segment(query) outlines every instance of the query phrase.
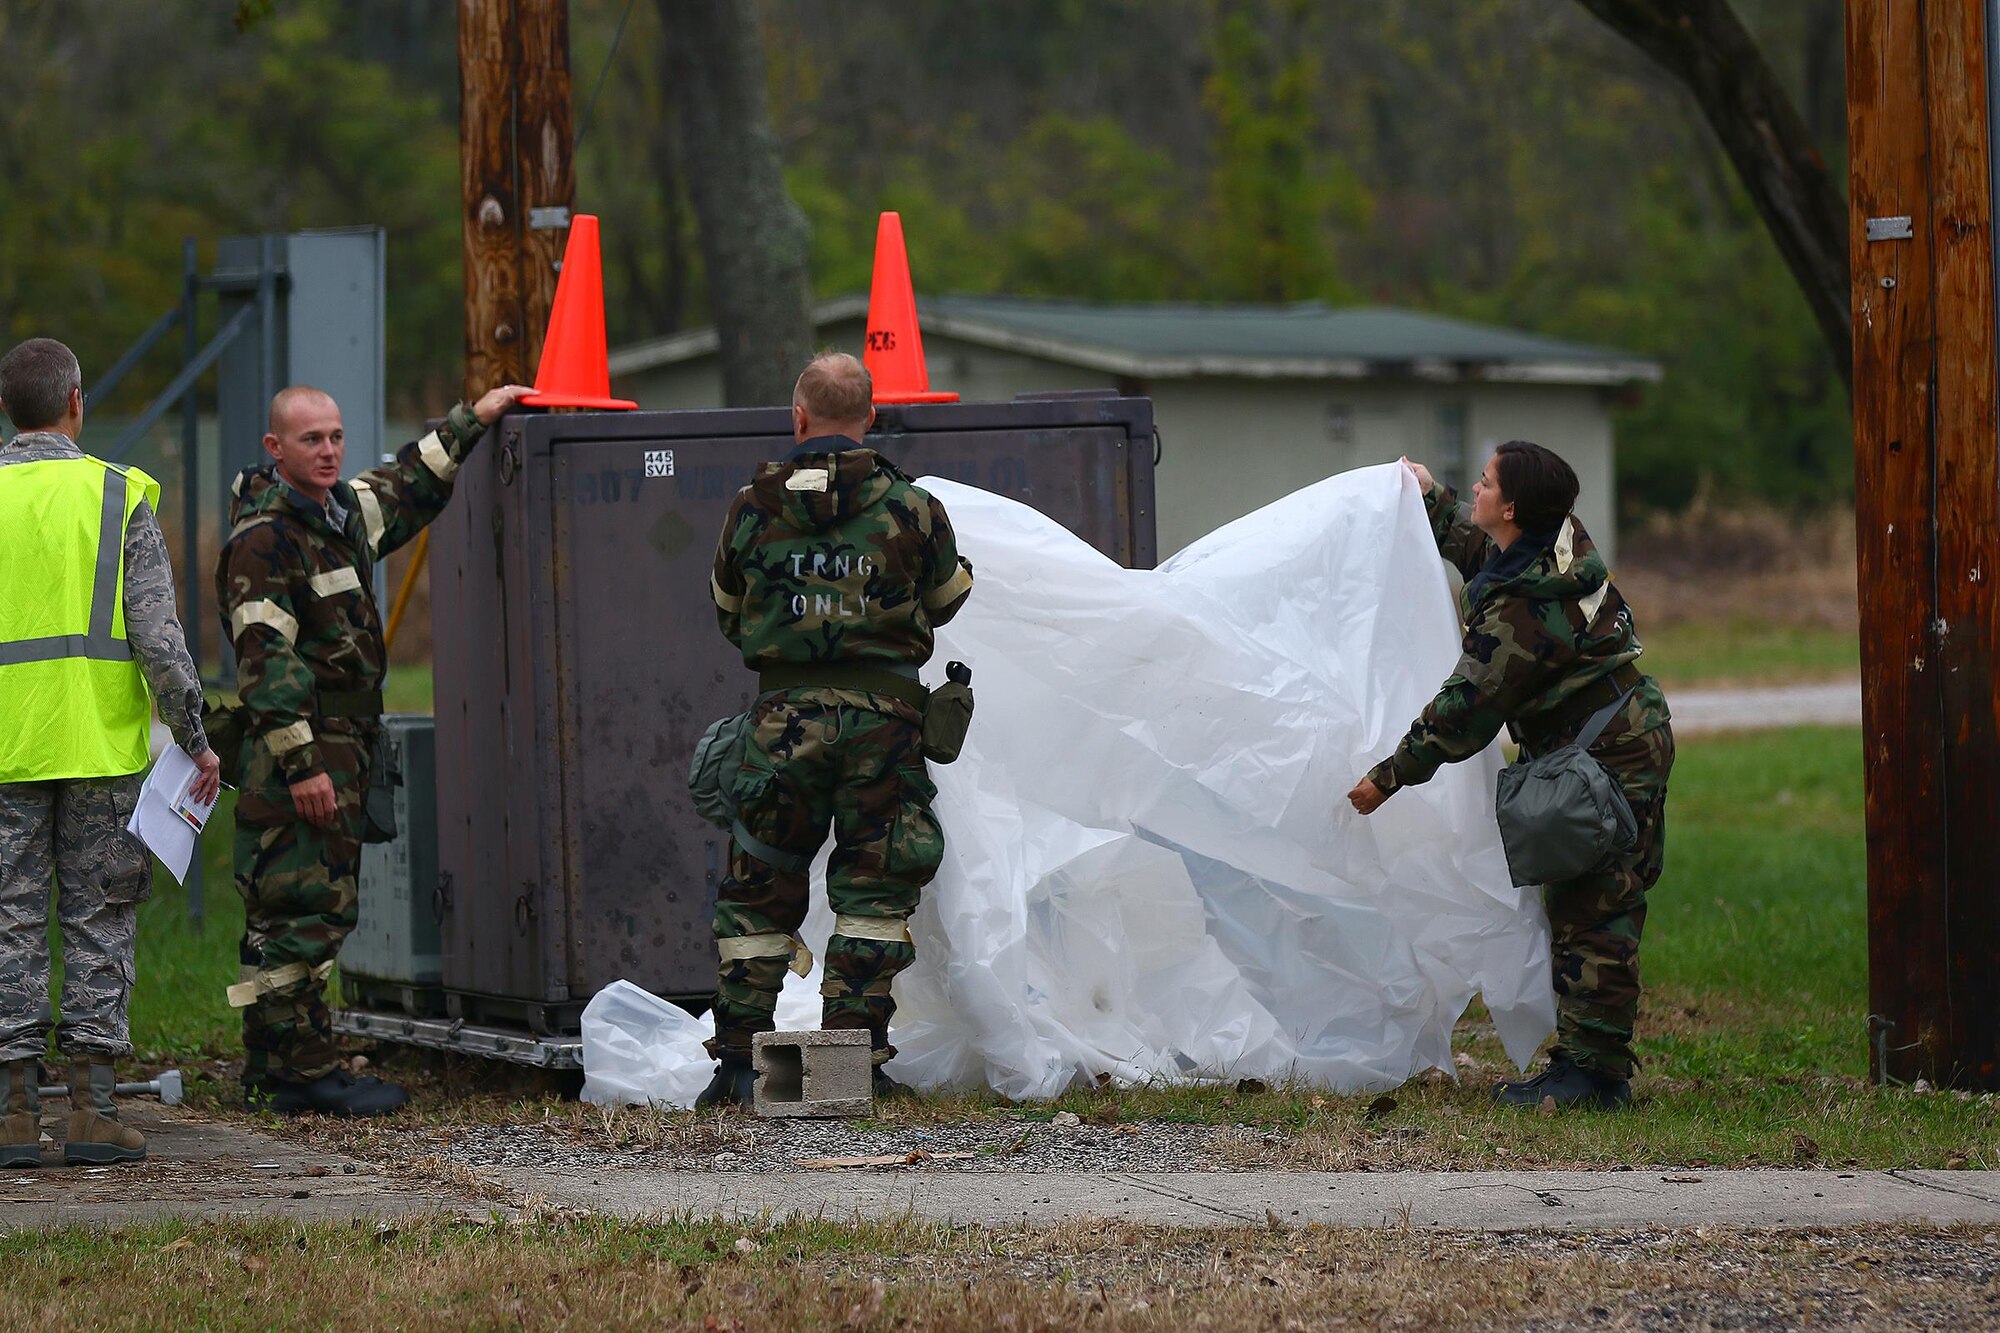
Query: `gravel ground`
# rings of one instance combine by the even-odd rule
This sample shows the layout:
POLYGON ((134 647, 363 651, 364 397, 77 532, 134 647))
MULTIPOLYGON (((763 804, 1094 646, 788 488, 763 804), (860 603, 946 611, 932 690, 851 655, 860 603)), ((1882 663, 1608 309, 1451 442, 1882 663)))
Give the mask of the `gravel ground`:
POLYGON ((756 1120, 745 1117, 718 1118, 668 1130, 662 1145, 618 1146, 583 1141, 536 1126, 509 1126, 463 1130, 428 1140, 430 1150, 470 1169, 517 1168, 584 1171, 595 1165, 701 1171, 790 1172, 804 1162, 827 1158, 883 1157, 903 1160, 881 1164, 884 1169, 1051 1171, 1213 1171, 1256 1164, 1260 1151, 1283 1141, 1280 1135, 1246 1127, 1218 1127, 1157 1123, 1107 1126, 1009 1121, 970 1125, 878 1126, 841 1120, 756 1120))

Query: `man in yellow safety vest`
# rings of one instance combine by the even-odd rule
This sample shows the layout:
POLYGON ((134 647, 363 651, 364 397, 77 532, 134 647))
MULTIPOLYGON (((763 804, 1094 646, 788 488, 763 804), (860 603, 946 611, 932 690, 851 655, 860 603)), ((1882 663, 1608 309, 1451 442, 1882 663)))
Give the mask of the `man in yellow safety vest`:
POLYGON ((137 908, 150 892, 150 863, 142 845, 126 831, 148 763, 152 705, 199 770, 195 794, 206 801, 219 787, 219 763, 201 728, 202 688, 177 618, 170 562, 154 513, 161 487, 143 472, 89 458, 75 443, 84 416, 80 368, 69 347, 37 337, 0 356, 0 407, 20 432, 0 450, 0 1104, 0 1169, 40 1165, 38 1071, 51 1028, 72 1069, 64 1164, 126 1162, 145 1157, 145 1138, 117 1119, 114 1060, 131 1053, 127 1009, 134 976, 137 908), (47 920, 53 879, 65 955, 60 1025, 52 1024, 47 920))

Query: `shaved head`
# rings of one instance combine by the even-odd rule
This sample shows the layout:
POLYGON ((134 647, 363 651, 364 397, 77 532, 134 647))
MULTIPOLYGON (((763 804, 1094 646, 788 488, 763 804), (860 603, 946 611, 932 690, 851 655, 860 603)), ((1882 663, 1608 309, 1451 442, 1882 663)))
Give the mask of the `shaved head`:
POLYGON ((858 437, 864 434, 873 417, 872 378, 861 361, 846 353, 823 353, 812 360, 799 377, 794 392, 794 409, 805 414, 812 434, 847 434, 858 437))
POLYGON ((273 398, 270 409, 270 430, 263 438, 264 447, 285 482, 313 500, 324 505, 332 486, 339 482, 344 461, 345 433, 338 405, 330 395, 314 387, 299 385, 283 389, 273 398))
POLYGON ((271 401, 269 416, 269 431, 274 435, 284 437, 290 417, 296 408, 338 408, 331 395, 320 389, 306 385, 293 385, 280 390, 271 401))

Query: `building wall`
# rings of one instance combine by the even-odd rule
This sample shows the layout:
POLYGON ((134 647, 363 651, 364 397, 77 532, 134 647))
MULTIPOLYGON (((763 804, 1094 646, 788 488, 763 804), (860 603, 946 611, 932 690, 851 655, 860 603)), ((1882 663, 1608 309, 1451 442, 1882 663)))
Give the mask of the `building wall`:
MULTIPOLYGON (((1462 489, 1477 474, 1494 445, 1512 438, 1532 439, 1558 452, 1576 469, 1582 487, 1577 514, 1609 557, 1615 552, 1611 424, 1601 391, 1583 387, 1381 381, 1363 382, 1207 378, 1154 382, 1140 387, 1152 396, 1163 449, 1157 480, 1160 551, 1163 557, 1236 518, 1338 471, 1410 456, 1462 489)), ((932 387, 956 391, 967 401, 1005 401, 1027 391, 1120 386, 1114 375, 927 333, 924 346, 932 387)), ((721 405, 720 375, 713 355, 624 377, 613 387, 648 408, 687 409, 721 405)), ((859 353, 862 332, 858 319, 822 329, 822 346, 859 353)))

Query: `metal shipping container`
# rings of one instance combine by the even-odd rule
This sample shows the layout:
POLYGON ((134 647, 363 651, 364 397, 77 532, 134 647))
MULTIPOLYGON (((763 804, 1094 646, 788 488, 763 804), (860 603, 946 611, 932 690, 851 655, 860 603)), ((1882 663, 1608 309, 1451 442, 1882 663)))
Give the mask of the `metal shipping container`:
MULTIPOLYGON (((729 503, 758 465, 793 448, 788 409, 694 411, 509 416, 464 465, 455 501, 435 526, 431 559, 438 768, 439 912, 443 927, 443 984, 451 1017, 547 1032, 573 1032, 582 1005, 601 986, 621 977, 667 997, 706 998, 715 983, 710 919, 728 836, 695 816, 684 785, 692 744, 712 720, 747 707, 756 681, 718 630, 708 588, 715 544, 729 503)), ((1064 396, 989 403, 885 407, 869 443, 910 473, 962 480, 1033 505, 1127 566, 1154 563, 1153 424, 1149 399, 1064 396)))

